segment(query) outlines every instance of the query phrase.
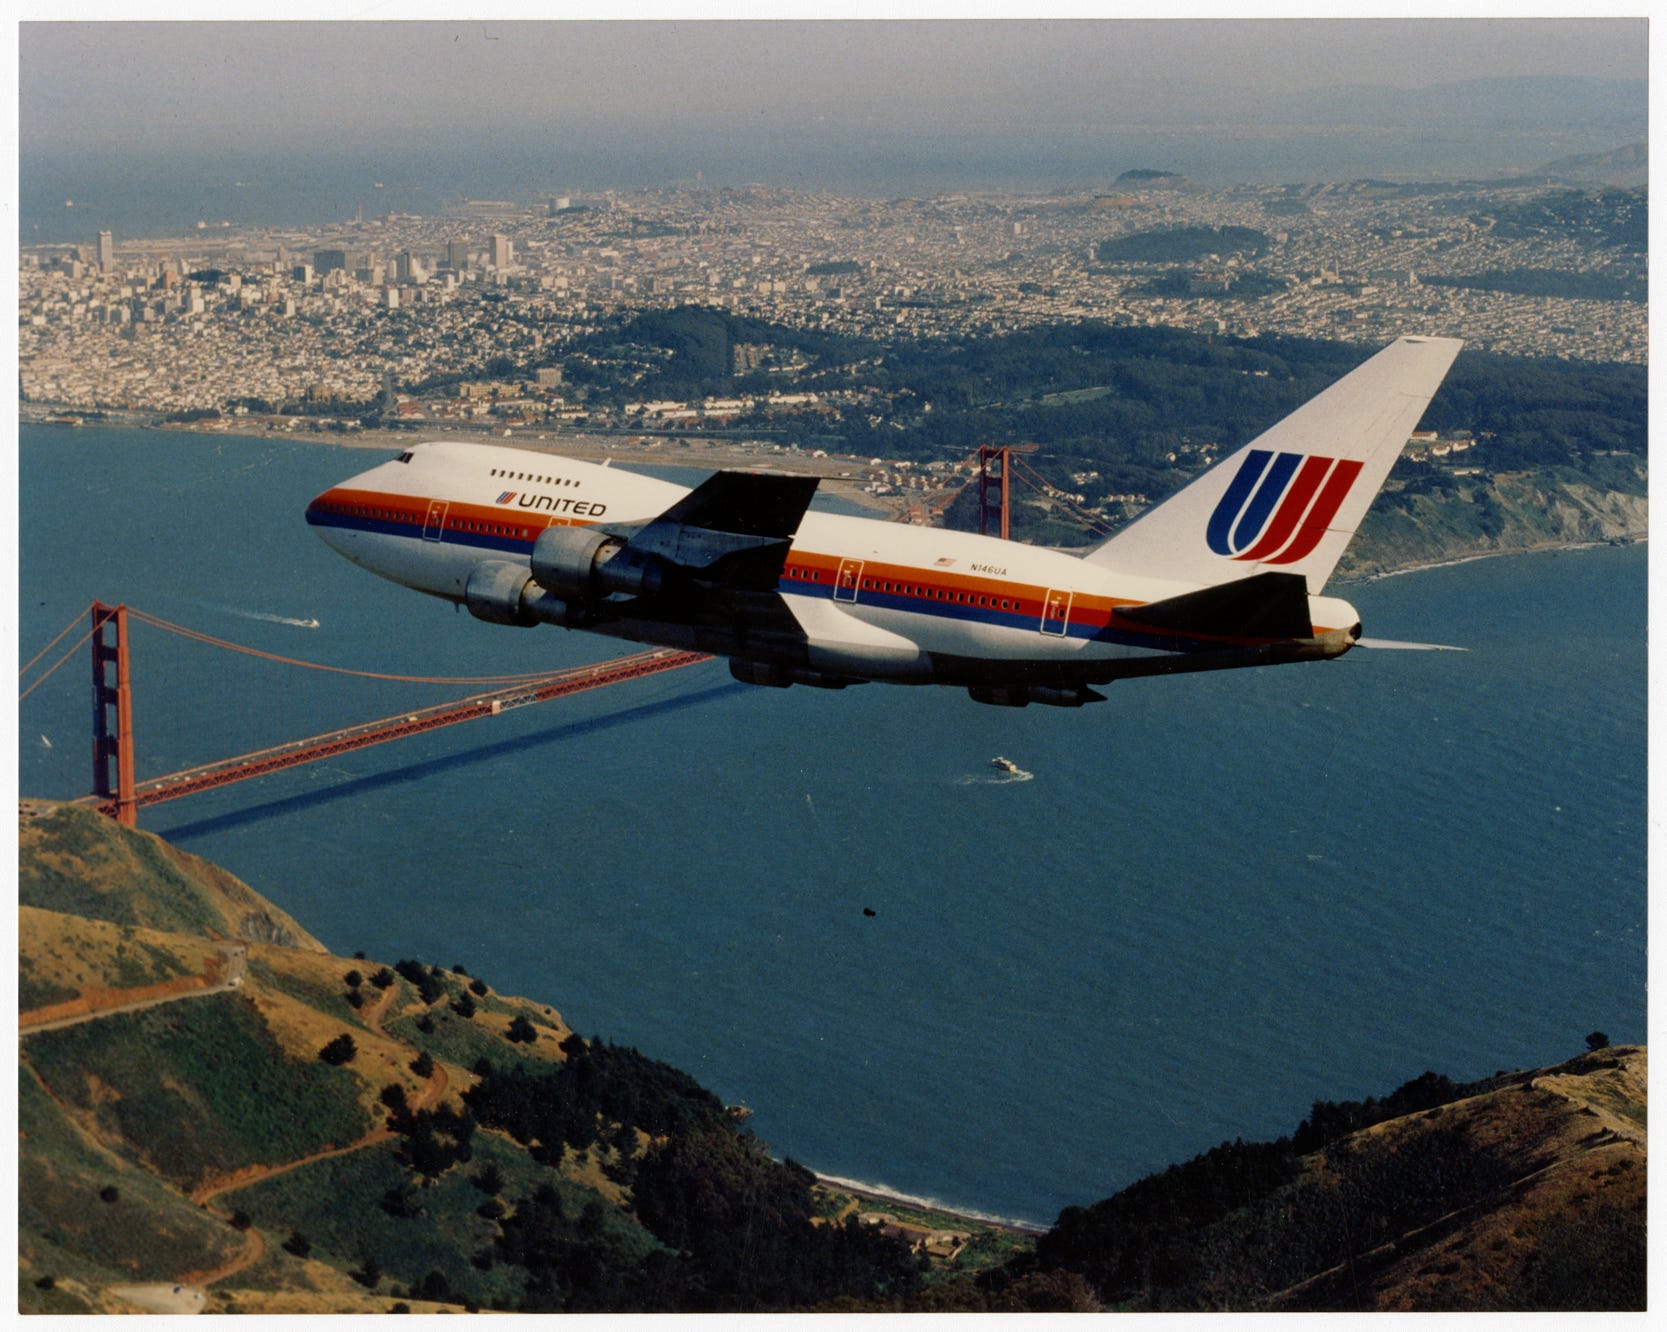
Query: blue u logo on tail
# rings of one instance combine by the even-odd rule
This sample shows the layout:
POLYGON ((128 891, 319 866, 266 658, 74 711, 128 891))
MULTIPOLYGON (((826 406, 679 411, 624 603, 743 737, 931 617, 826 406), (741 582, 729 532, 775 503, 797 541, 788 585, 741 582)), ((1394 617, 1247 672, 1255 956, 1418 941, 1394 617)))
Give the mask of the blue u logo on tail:
POLYGON ((1206 541, 1211 552, 1236 560, 1278 564, 1296 563, 1312 552, 1337 512, 1362 468, 1362 462, 1255 449, 1249 451, 1207 524, 1206 541))

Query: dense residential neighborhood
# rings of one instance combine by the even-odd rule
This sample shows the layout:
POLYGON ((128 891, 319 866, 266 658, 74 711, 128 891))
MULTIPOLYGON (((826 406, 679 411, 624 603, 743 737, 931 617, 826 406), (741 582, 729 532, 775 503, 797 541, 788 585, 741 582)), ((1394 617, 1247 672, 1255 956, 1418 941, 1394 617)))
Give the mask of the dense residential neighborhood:
POLYGON ((1132 172, 1104 192, 873 200, 775 189, 674 188, 522 203, 468 201, 432 218, 395 213, 302 231, 202 225, 183 238, 88 237, 86 244, 25 246, 20 271, 20 387, 27 411, 316 412, 374 403, 389 418, 610 426, 720 423, 762 408, 815 409, 837 406, 795 391, 793 352, 767 343, 735 345, 732 370, 749 391, 698 400, 632 399, 615 366, 604 394, 571 344, 647 310, 697 305, 787 328, 888 343, 904 339, 975 339, 1060 323, 1161 326, 1240 337, 1274 333, 1375 345, 1411 330, 1461 337, 1481 351, 1636 364, 1646 360, 1645 193, 1546 182, 1419 186, 1367 182, 1207 190, 1160 172, 1132 172))

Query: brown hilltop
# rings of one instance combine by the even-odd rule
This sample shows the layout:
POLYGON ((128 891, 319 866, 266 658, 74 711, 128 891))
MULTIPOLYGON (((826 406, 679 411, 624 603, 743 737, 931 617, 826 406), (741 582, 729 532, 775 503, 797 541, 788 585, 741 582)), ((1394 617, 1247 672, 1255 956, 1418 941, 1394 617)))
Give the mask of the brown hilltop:
POLYGON ((1319 1274, 1268 1301, 1270 1309, 1436 1311, 1567 1308, 1642 1308, 1642 1290, 1626 1289, 1632 1275, 1642 1280, 1642 1263, 1630 1271, 1629 1248, 1642 1258, 1647 1178, 1647 1050, 1633 1046, 1602 1049, 1536 1073, 1519 1075, 1500 1088, 1423 1113, 1390 1121, 1355 1135, 1350 1150, 1373 1144, 1399 1157, 1418 1151, 1419 1140, 1439 1131, 1491 1162, 1503 1178, 1487 1197, 1405 1232, 1345 1265, 1319 1274))
POLYGON ((140 830, 117 836, 114 822, 87 807, 26 799, 19 804, 19 903, 132 927, 279 945, 324 953, 324 946, 291 918, 224 869, 140 830))

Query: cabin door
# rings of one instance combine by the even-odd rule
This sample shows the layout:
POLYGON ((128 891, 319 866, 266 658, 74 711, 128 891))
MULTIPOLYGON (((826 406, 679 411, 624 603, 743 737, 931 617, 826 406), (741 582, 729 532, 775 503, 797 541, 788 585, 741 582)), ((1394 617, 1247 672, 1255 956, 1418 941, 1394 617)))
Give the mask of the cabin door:
POLYGON ((846 559, 841 561, 837 575, 833 599, 840 601, 855 603, 857 598, 863 561, 846 559))
POLYGON ((446 514, 449 507, 449 502, 434 500, 429 503, 423 531, 423 539, 433 541, 441 540, 446 514))
POLYGON ((1043 613, 1039 626, 1041 632, 1063 637, 1065 635, 1074 594, 1069 591, 1048 590, 1043 601, 1043 613))

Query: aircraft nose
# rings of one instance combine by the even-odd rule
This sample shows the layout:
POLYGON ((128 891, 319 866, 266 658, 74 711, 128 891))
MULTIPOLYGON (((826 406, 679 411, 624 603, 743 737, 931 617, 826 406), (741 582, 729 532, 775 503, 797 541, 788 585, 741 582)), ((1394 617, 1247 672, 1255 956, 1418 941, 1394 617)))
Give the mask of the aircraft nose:
POLYGON ((317 530, 327 525, 331 512, 333 489, 318 494, 308 504, 305 512, 306 522, 317 530))
POLYGON ((332 487, 313 498, 306 507, 305 516, 307 523, 326 545, 340 553, 346 553, 345 547, 350 537, 350 529, 346 526, 351 507, 340 498, 339 488, 332 487))

